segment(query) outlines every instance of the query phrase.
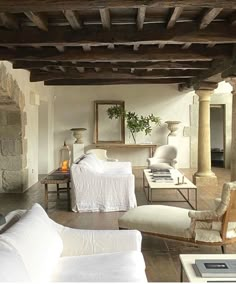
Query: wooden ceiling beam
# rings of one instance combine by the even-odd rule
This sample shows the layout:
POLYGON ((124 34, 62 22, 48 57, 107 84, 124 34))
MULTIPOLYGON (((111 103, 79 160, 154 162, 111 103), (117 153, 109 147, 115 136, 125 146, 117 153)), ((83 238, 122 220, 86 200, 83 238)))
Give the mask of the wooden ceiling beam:
POLYGON ((36 12, 47 11, 58 11, 70 9, 73 10, 83 10, 109 8, 128 8, 135 7, 137 8, 144 5, 152 7, 155 6, 161 8, 186 7, 198 7, 215 8, 215 7, 228 9, 232 9, 236 7, 236 0, 175 0, 144 0, 127 0, 123 1, 117 0, 95 0, 91 1, 85 0, 39 0, 41 1, 35 0, 0 0, 0 11, 5 12, 9 11, 14 12, 23 12, 28 10, 36 12))
POLYGON ((96 72, 85 72, 80 74, 77 72, 68 72, 64 73, 60 72, 44 72, 36 70, 32 70, 30 74, 30 81, 33 82, 44 81, 56 79, 149 79, 172 78, 191 78, 199 74, 199 70, 188 70, 184 71, 176 70, 155 70, 147 72, 147 71, 136 70, 135 72, 131 73, 128 71, 124 71, 118 70, 115 72, 104 71, 96 72))
POLYGON ((81 28, 82 27, 82 23, 77 12, 77 11, 68 10, 64 10, 63 13, 68 22, 72 28, 73 30, 77 30, 81 28))
POLYGON ((116 80, 118 79, 109 80, 105 79, 101 80, 89 80, 69 79, 50 80, 43 83, 46 85, 59 85, 57 86, 66 85, 110 85, 131 84, 176 84, 187 83, 187 79, 177 79, 173 78, 175 79, 146 79, 130 80, 124 79, 116 80))
POLYGON ((17 18, 17 17, 12 14, 8 13, 0 13, 0 18, 2 22, 2 23, 6 28, 11 29, 18 30, 19 28, 19 24, 17 18))
POLYGON ((171 13, 171 14, 170 18, 167 24, 167 29, 173 28, 175 26, 176 22, 179 18, 181 14, 183 11, 183 7, 175 7, 171 13))
POLYGON ((44 15, 41 14, 43 13, 35 13, 31 11, 26 11, 28 12, 24 12, 24 13, 29 19, 30 20, 41 30, 46 31, 48 31, 48 25, 47 20, 44 15))
POLYGON ((152 46, 146 46, 140 47, 138 51, 134 51, 129 48, 123 47, 118 47, 112 50, 105 48, 94 49, 94 52, 84 52, 77 48, 67 48, 65 52, 61 53, 54 49, 44 47, 43 52, 31 48, 17 49, 16 51, 8 50, 4 48, 0 49, 0 60, 9 60, 15 61, 19 60, 38 61, 75 61, 82 62, 86 61, 93 62, 99 61, 106 62, 119 62, 126 61, 133 62, 140 61, 138 62, 157 61, 210 61, 215 58, 224 58, 230 56, 232 53, 232 47, 227 45, 221 45, 208 49, 198 46, 192 47, 186 50, 172 46, 167 46, 163 49, 158 49, 158 47, 152 46))
POLYGON ((100 46, 112 44, 121 45, 131 45, 138 44, 142 45, 157 44, 164 42, 171 44, 175 44, 196 43, 201 44, 218 43, 222 44, 227 43, 236 43, 236 30, 234 26, 222 23, 212 23, 207 30, 201 30, 197 29, 197 25, 193 23, 179 23, 172 29, 167 30, 163 25, 155 24, 151 24, 144 27, 142 31, 137 31, 136 27, 132 26, 113 26, 112 31, 103 30, 98 27, 89 27, 81 29, 79 33, 74 31, 67 27, 51 27, 47 33, 33 28, 22 29, 18 31, 8 30, 0 30, 0 46, 12 45, 23 46, 37 45, 40 46, 57 46, 61 45, 66 46, 76 46, 85 45, 100 46))
POLYGON ((101 19, 102 25, 104 29, 108 29, 108 31, 111 27, 111 20, 110 13, 109 9, 105 8, 103 9, 101 9, 99 10, 101 19))
POLYGON ((211 62, 157 62, 159 63, 153 62, 135 62, 137 63, 127 62, 114 63, 106 62, 96 62, 92 63, 88 62, 78 62, 74 63, 70 62, 55 62, 47 61, 43 62, 31 61, 19 61, 13 63, 13 69, 37 69, 45 67, 56 67, 59 65, 65 67, 72 68, 76 67, 81 68, 92 68, 96 67, 104 69, 110 69, 114 68, 123 69, 132 69, 130 68, 139 69, 144 69, 148 68, 157 69, 164 69, 169 70, 167 69, 201 70, 205 70, 211 67, 211 62))
POLYGON ((200 29, 205 29, 219 14, 223 9, 224 8, 212 8, 214 9, 209 9, 206 11, 205 11, 200 23, 200 29))
POLYGON ((143 7, 138 8, 137 15, 137 28, 139 31, 143 29, 144 22, 145 20, 146 8, 145 6, 141 6, 143 7))

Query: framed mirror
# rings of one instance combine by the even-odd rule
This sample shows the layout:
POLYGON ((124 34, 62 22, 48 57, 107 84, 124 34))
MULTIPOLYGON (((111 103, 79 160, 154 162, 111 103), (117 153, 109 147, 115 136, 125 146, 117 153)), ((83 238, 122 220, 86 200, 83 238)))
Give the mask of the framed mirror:
POLYGON ((117 119, 111 119, 108 117, 107 110, 110 107, 118 105, 124 109, 124 101, 121 101, 106 100, 102 101, 95 101, 95 125, 94 142, 97 143, 125 143, 125 131, 124 118, 121 117, 117 119))

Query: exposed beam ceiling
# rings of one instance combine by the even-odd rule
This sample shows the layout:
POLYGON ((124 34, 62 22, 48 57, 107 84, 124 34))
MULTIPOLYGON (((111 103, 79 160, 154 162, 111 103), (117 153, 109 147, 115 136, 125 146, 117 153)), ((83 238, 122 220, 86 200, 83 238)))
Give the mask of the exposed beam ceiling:
POLYGON ((176 23, 176 22, 180 16, 183 10, 183 7, 175 7, 172 12, 169 20, 167 25, 167 29, 173 28, 176 23))
POLYGON ((151 6, 155 6, 160 8, 183 7, 191 7, 222 8, 228 8, 232 9, 236 8, 236 0, 221 0, 223 1, 217 0, 163 0, 127 0, 123 1, 117 0, 65 0, 39 0, 41 1, 35 0, 0 0, 0 11, 23 12, 27 10, 34 11, 57 11, 70 9, 74 10, 87 9, 114 8, 122 8, 139 7, 144 5, 151 6))

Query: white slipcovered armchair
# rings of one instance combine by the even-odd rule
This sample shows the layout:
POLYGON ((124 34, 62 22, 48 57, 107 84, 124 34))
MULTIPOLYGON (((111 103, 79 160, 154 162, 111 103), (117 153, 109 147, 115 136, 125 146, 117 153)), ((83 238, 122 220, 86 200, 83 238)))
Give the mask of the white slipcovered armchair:
POLYGON ((147 159, 148 163, 148 168, 153 169, 164 169, 175 168, 176 163, 177 163, 176 159, 177 155, 177 148, 171 145, 161 145, 163 146, 159 146, 156 150, 153 157, 147 159))
POLYGON ((156 235, 161 237, 196 243, 200 244, 221 246, 223 253, 224 251, 224 245, 236 242, 236 182, 230 182, 224 184, 221 197, 214 210, 197 211, 169 206, 157 205, 150 205, 140 206, 127 212, 119 218, 119 228, 136 229, 146 233, 156 234, 156 235))
POLYGON ((86 154, 92 153, 96 155, 97 158, 101 160, 113 162, 117 162, 119 160, 117 159, 113 159, 108 157, 107 154, 107 150, 103 149, 91 149, 87 151, 86 150, 86 154))
POLYGON ((43 208, 38 204, 34 204, 30 210, 18 210, 10 212, 6 217, 7 224, 0 226, 0 261, 1 265, 0 274, 0 282, 30 282, 39 283, 62 282, 146 282, 145 265, 141 250, 141 235, 139 231, 97 230, 83 230, 66 227, 54 222, 53 220, 49 218, 43 208))

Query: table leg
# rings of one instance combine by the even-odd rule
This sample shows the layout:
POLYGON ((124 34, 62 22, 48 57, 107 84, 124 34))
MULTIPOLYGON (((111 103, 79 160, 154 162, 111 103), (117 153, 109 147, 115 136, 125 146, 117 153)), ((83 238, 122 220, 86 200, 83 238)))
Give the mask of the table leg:
POLYGON ((183 269, 182 262, 180 262, 180 282, 183 282, 183 269))
POLYGON ((48 184, 45 184, 45 209, 47 212, 48 208, 48 184))
POLYGON ((70 184, 68 181, 67 186, 67 190, 68 204, 68 211, 72 210, 71 209, 71 205, 70 194, 70 184))
POLYGON ((60 197, 59 192, 59 184, 56 184, 57 188, 57 198, 59 198, 60 197))

